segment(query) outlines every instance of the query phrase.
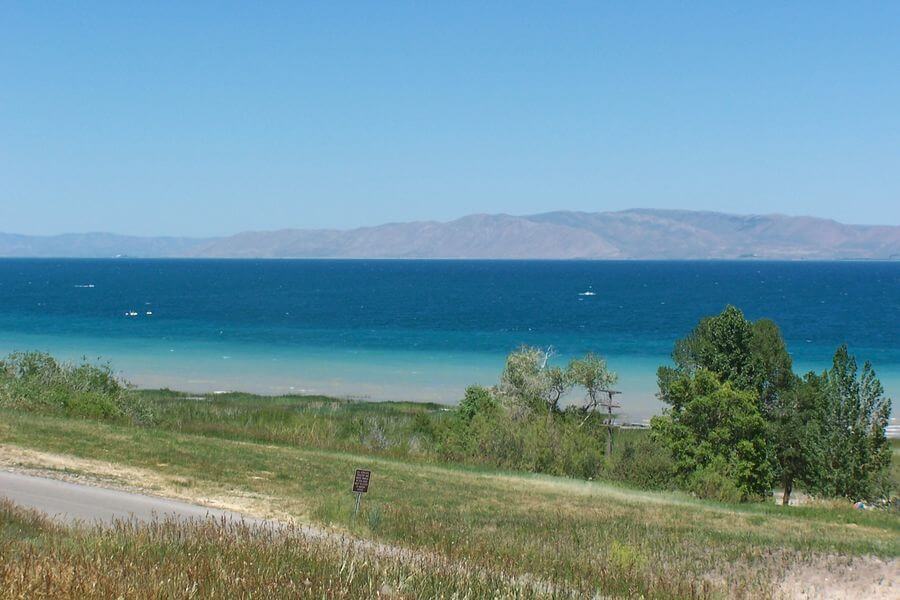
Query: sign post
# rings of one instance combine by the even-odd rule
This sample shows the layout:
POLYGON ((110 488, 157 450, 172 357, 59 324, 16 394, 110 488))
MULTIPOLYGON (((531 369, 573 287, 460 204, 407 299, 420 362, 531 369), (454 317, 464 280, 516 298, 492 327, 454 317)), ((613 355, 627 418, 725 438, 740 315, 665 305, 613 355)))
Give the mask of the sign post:
POLYGON ((358 515, 362 494, 367 493, 371 475, 371 470, 356 469, 352 490, 356 495, 356 502, 354 516, 358 515))

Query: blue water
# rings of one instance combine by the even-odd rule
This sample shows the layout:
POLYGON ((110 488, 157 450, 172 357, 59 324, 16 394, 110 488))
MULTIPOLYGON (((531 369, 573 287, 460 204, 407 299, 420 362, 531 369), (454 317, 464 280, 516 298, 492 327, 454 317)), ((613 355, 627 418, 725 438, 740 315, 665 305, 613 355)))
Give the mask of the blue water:
POLYGON ((641 419, 660 408, 653 396, 655 368, 666 361, 675 338, 685 335, 702 316, 720 311, 727 302, 740 306, 750 318, 771 317, 780 325, 799 369, 826 368, 836 346, 845 341, 859 358, 871 360, 893 397, 900 391, 900 262, 697 262, 421 261, 40 260, 0 259, 0 352, 37 348, 69 357, 102 357, 134 383, 199 391, 235 389, 263 392, 305 391, 388 399, 456 401, 468 383, 490 384, 497 380, 506 353, 521 344, 553 345, 560 359, 590 350, 603 354, 619 374, 626 414, 641 419))

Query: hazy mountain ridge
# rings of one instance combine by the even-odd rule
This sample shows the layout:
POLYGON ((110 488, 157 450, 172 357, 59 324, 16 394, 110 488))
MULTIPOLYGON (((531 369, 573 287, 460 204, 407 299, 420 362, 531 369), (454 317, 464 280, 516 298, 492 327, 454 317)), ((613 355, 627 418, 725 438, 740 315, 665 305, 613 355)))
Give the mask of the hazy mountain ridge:
POLYGON ((0 256, 9 257, 68 257, 105 258, 119 256, 148 257, 180 257, 196 248, 202 240, 182 237, 151 237, 129 236, 105 233, 65 234, 50 236, 31 236, 16 234, 0 233, 0 256))
POLYGON ((0 256, 41 257, 188 257, 253 258, 527 258, 570 259, 720 259, 739 258, 786 259, 900 259, 900 226, 847 225, 826 219, 777 215, 734 215, 722 213, 674 210, 635 209, 622 211, 594 213, 563 211, 524 216, 477 214, 448 222, 426 221, 387 224, 348 230, 318 229, 286 229, 275 231, 245 232, 218 238, 140 237, 98 233, 51 236, 0 235, 0 256))

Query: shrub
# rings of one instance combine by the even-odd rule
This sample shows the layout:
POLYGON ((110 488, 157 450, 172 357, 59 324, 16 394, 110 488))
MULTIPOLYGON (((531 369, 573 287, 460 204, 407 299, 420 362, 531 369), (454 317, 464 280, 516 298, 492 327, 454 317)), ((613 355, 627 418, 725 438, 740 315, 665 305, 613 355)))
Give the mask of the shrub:
POLYGON ((721 502, 736 503, 746 499, 744 493, 735 483, 735 478, 725 461, 719 457, 711 463, 691 474, 688 480, 687 490, 701 498, 716 500, 721 502))
POLYGON ((647 431, 620 431, 617 443, 613 447, 613 454, 606 463, 603 474, 607 478, 625 482, 640 487, 650 489, 673 489, 672 475, 674 462, 670 453, 661 445, 652 441, 647 431))
POLYGON ((490 414, 496 412, 498 408, 498 403, 489 389, 476 385, 472 385, 466 388, 464 399, 459 403, 458 412, 461 417, 467 421, 471 421, 474 416, 478 414, 490 414))
POLYGON ((115 377, 108 365, 97 365, 84 360, 79 363, 59 362, 49 354, 37 352, 12 353, 0 362, 0 407, 49 414, 56 414, 74 417, 107 420, 123 420, 138 424, 149 424, 152 420, 152 413, 141 399, 131 394, 125 384, 115 377))

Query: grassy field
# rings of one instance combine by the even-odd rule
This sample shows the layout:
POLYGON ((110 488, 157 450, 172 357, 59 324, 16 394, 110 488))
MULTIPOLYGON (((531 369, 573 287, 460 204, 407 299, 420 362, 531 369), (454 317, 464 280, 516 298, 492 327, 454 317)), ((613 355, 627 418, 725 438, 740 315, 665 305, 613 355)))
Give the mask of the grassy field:
POLYGON ((428 438, 428 419, 416 418, 427 415, 432 419, 440 419, 449 412, 445 406, 427 403, 395 402, 358 402, 322 396, 288 396, 264 398, 250 394, 238 393, 218 394, 198 400, 193 396, 167 390, 138 390, 134 392, 153 414, 157 428, 166 430, 239 440, 365 453, 432 461, 438 458, 428 438))
POLYGON ((470 428, 459 429, 460 420, 454 408, 437 404, 402 402, 356 402, 320 396, 307 397, 289 396, 267 398, 241 393, 220 394, 198 400, 184 401, 194 397, 166 390, 142 390, 134 393, 153 416, 155 426, 167 430, 233 439, 357 453, 435 464, 453 463, 490 468, 625 481, 656 489, 669 489, 674 485, 668 476, 668 466, 655 462, 663 452, 649 441, 648 431, 624 430, 617 432, 612 461, 604 461, 602 455, 606 431, 592 422, 585 429, 559 423, 552 434, 547 431, 544 419, 516 424, 507 419, 495 419, 481 429, 513 428, 504 434, 474 434, 470 428), (587 439, 594 443, 590 446, 578 445, 587 439), (582 437, 565 435, 577 430, 582 437), (561 460, 547 460, 552 454, 561 460))
MULTIPOLYGON (((845 503, 784 508, 770 504, 729 505, 697 500, 680 493, 642 491, 619 485, 440 464, 414 444, 418 411, 442 411, 439 406, 357 404, 322 398, 290 398, 263 400, 242 395, 190 401, 165 392, 144 392, 158 418, 153 429, 0 410, 0 464, 53 470, 62 475, 95 477, 114 485, 137 486, 157 494, 205 502, 258 515, 318 524, 353 537, 376 540, 469 572, 475 567, 497 587, 513 589, 502 582, 539 581, 558 594, 660 597, 773 597, 779 594, 779 581, 804 564, 829 569, 830 561, 866 556, 895 561, 900 554, 900 520, 895 513, 851 510, 845 503), (374 479, 357 518, 349 488, 355 468, 372 468, 374 479)), ((158 544, 173 543, 144 532, 73 533, 41 529, 34 544, 22 541, 39 554, 56 543, 78 548, 132 533, 152 557, 158 544)), ((397 589, 397 582, 374 568, 363 579, 397 589)), ((21 516, 6 517, 6 529, 20 527, 21 516)), ((335 583, 335 595, 356 593, 335 583)), ((340 555, 327 555, 326 563, 341 563, 340 555)), ((227 544, 248 542, 239 534, 227 544)), ((404 562, 388 569, 414 569, 404 562)), ((447 586, 467 588, 467 579, 447 586)), ((4 551, 22 556, 22 547, 4 551)))
POLYGON ((413 598, 442 597, 471 598, 496 597, 495 590, 508 590, 507 597, 536 598, 547 594, 527 582, 510 581, 481 571, 463 569, 425 558, 413 560, 361 552, 348 543, 315 541, 289 529, 277 532, 237 523, 206 522, 189 524, 167 521, 149 525, 121 523, 105 528, 67 528, 58 526, 42 516, 0 500, 0 598, 118 598, 141 599, 176 598, 413 598))

